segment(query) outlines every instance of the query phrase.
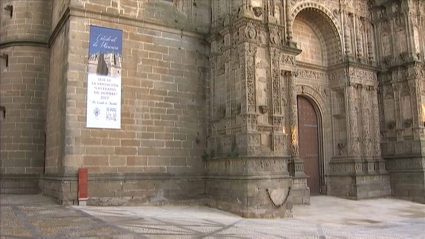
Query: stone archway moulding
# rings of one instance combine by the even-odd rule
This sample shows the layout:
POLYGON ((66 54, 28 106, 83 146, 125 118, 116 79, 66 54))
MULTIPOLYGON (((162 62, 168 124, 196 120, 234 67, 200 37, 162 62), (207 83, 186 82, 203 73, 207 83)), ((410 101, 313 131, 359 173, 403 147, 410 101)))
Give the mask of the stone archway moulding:
POLYGON ((322 120, 326 120, 326 116, 327 118, 329 114, 329 108, 328 108, 324 98, 322 96, 317 90, 312 87, 308 85, 297 85, 296 87, 296 91, 297 95, 302 96, 306 96, 312 100, 317 106, 319 111, 318 113, 322 116, 322 120))
POLYGON ((292 31, 293 25, 293 24, 297 15, 302 11, 306 9, 313 9, 319 12, 324 15, 324 17, 328 18, 329 21, 332 28, 335 32, 338 39, 340 53, 342 54, 342 46, 343 44, 342 39, 342 34, 341 27, 338 22, 338 19, 335 18, 331 12, 331 11, 324 6, 320 4, 312 2, 301 2, 292 7, 290 12, 291 12, 289 21, 290 23, 289 25, 292 31))

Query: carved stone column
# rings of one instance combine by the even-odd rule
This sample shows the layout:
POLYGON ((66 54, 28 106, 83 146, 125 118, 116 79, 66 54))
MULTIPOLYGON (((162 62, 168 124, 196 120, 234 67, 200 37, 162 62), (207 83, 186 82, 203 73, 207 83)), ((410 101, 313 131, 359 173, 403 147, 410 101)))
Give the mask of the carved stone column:
POLYGON ((299 151, 299 143, 298 138, 299 140, 298 129, 298 112, 297 103, 296 84, 295 80, 296 74, 294 71, 287 71, 286 76, 288 80, 289 104, 289 113, 290 135, 291 155, 292 161, 294 165, 294 176, 306 176, 304 172, 303 162, 300 158, 299 151))
POLYGON ((286 14, 286 26, 287 38, 287 42, 290 44, 292 41, 292 34, 291 17, 290 13, 291 13, 290 9, 291 7, 288 0, 288 2, 286 4, 286 10, 285 8, 286 14))
POLYGON ((371 156, 371 149, 372 145, 370 143, 371 136, 370 135, 370 127, 369 122, 370 118, 369 111, 369 102, 368 87, 362 87, 361 90, 362 110, 362 129, 363 127, 362 133, 363 155, 366 157, 371 156))
POLYGON ((362 105, 361 109, 362 125, 361 123, 362 131, 362 137, 361 135, 362 143, 361 141, 362 149, 362 157, 363 165, 362 169, 364 173, 365 172, 373 171, 373 167, 372 152, 372 146, 370 128, 370 117, 371 119, 370 110, 370 106, 369 87, 360 85, 361 99, 361 105, 362 105))
POLYGON ((379 108, 378 101, 378 88, 373 86, 372 91, 372 113, 373 119, 372 117, 373 123, 373 138, 374 156, 375 164, 374 168, 376 172, 382 172, 382 173, 386 172, 385 167, 385 161, 382 159, 381 154, 381 147, 380 143, 381 139, 380 126, 379 113, 378 106, 379 108))
POLYGON ((281 84, 280 79, 279 59, 280 53, 279 55, 279 50, 275 48, 270 48, 271 60, 271 90, 271 103, 272 107, 271 111, 273 115, 273 116, 278 115, 282 115, 282 106, 281 104, 282 98, 280 95, 282 94, 280 84, 281 84))
POLYGON ((362 17, 356 19, 357 21, 357 26, 356 43, 357 53, 357 57, 363 57, 363 44, 362 46, 363 37, 362 37, 364 33, 365 28, 364 27, 364 18, 362 17))
MULTIPOLYGON (((249 43, 245 43, 246 65, 245 64, 246 69, 246 87, 243 91, 246 90, 246 102, 247 106, 246 111, 248 113, 256 113, 256 96, 255 92, 256 88, 255 83, 255 55, 257 51, 257 47, 255 44, 249 43)), ((243 82, 245 79, 242 79, 243 82)))
POLYGON ((352 84, 350 83, 347 87, 348 103, 347 107, 349 110, 348 109, 348 113, 349 137, 349 145, 348 149, 349 151, 348 153, 350 156, 357 157, 359 156, 359 148, 360 150, 359 143, 359 132, 358 121, 357 92, 357 86, 356 84, 352 84))
POLYGON ((351 55, 351 32, 350 28, 351 24, 351 17, 350 15, 346 15, 346 27, 344 27, 344 35, 345 47, 345 51, 346 55, 351 55))
POLYGON ((283 102, 286 98, 286 89, 285 85, 284 76, 281 76, 279 67, 280 53, 279 49, 270 47, 271 71, 271 95, 270 99, 271 111, 273 118, 273 132, 272 134, 273 144, 272 144, 275 157, 276 156, 287 156, 287 152, 286 148, 287 144, 287 136, 285 132, 285 115, 283 112, 283 102))
POLYGON ((393 83, 394 94, 395 108, 396 129, 397 135, 397 141, 403 141, 403 133, 404 129, 402 128, 403 126, 401 111, 401 102, 400 104, 401 99, 400 90, 401 92, 401 87, 400 83, 393 83))
POLYGON ((298 119, 297 98, 296 89, 295 76, 295 72, 291 72, 289 70, 286 74, 288 79, 289 104, 290 110, 289 116, 290 120, 290 124, 291 144, 291 155, 294 157, 299 157, 298 136, 298 119))
MULTIPOLYGON (((225 109, 226 131, 226 135, 230 135, 232 132, 232 119, 231 121, 232 113, 232 88, 234 84, 234 79, 231 75, 231 71, 230 60, 231 49, 230 48, 225 51, 224 52, 223 56, 225 63, 225 84, 226 98, 225 109)), ((230 136, 226 141, 232 141, 230 136)), ((230 148, 230 145, 226 147, 230 148)))
POLYGON ((241 80, 242 86, 241 91, 241 118, 242 120, 241 133, 236 136, 237 144, 239 148, 239 152, 241 156, 252 156, 256 155, 257 150, 260 145, 259 138, 259 134, 257 133, 258 115, 256 111, 256 106, 255 63, 255 55, 258 47, 252 43, 243 43, 239 49, 239 54, 244 56, 244 61, 241 62, 241 80))
MULTIPOLYGON (((412 106, 412 113, 413 127, 417 127, 420 125, 421 117, 421 109, 422 107, 420 99, 421 99, 421 79, 415 79, 409 81, 409 86, 411 94, 412 106)), ((418 137, 415 135, 416 138, 420 138, 418 137)))
POLYGON ((369 61, 373 61, 376 59, 374 59, 373 42, 373 30, 371 24, 368 22, 366 22, 367 30, 367 49, 368 57, 369 61))

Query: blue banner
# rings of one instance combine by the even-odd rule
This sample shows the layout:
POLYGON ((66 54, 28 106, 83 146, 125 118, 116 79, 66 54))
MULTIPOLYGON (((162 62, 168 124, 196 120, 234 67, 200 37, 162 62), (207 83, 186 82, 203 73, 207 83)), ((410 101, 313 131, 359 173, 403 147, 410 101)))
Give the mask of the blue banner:
POLYGON ((90 26, 90 32, 88 66, 87 97, 87 111, 86 126, 90 128, 106 128, 121 129, 121 73, 122 51, 122 30, 94 26, 90 26))
POLYGON ((122 54, 122 30, 108 28, 96 26, 90 26, 90 36, 89 55, 97 53, 114 53, 120 55, 122 54))

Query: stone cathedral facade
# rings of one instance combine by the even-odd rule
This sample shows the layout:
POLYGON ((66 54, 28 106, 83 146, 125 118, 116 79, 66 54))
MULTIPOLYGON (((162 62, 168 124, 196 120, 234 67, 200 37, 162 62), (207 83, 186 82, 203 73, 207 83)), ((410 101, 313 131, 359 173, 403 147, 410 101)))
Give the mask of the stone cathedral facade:
POLYGON ((78 204, 78 168, 88 169, 88 205, 138 205, 196 203, 205 204, 249 217, 282 217, 291 204, 309 204, 310 196, 321 194, 353 199, 363 199, 389 196, 425 203, 425 31, 424 27, 425 1, 418 0, 135 0, 1 0, 0 17, 1 193, 43 193, 63 204, 78 204), (112 64, 121 77, 121 129, 86 128, 87 80, 90 65, 97 62, 98 55, 89 56, 90 25, 122 30, 122 55, 111 54, 101 60, 106 68, 112 64))

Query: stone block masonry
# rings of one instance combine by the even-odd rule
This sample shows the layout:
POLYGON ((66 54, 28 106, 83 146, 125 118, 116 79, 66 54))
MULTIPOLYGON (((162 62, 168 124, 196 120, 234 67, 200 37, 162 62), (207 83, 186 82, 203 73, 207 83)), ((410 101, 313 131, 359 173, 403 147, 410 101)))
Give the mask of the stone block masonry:
POLYGON ((8 54, 9 65, 6 70, 1 73, 1 79, 0 83, 1 93, 1 105, 5 107, 6 111, 6 118, 1 121, 2 128, 0 133, 2 166, 1 169, 1 174, 39 174, 43 172, 45 139, 44 131, 45 123, 45 102, 48 71, 48 66, 44 63, 49 56, 45 48, 37 47, 21 47, 2 48, 2 52, 8 54))
POLYGON ((207 119, 206 106, 208 78, 208 49, 202 36, 195 33, 184 32, 170 28, 128 20, 125 24, 118 23, 117 18, 103 16, 93 13, 91 18, 84 17, 79 9, 74 9, 67 21, 57 28, 58 33, 52 44, 51 78, 49 88, 49 98, 53 101, 47 113, 50 125, 47 129, 48 148, 46 158, 46 174, 42 183, 46 186, 44 192, 58 198, 59 202, 64 204, 75 203, 77 193, 71 192, 61 192, 63 183, 59 179, 65 177, 73 178, 79 168, 87 168, 89 173, 89 204, 105 205, 109 202, 124 204, 123 200, 133 197, 144 203, 149 203, 159 195, 164 198, 179 200, 201 197, 204 193, 204 179, 200 176, 204 174, 205 168, 201 157, 205 150, 207 119), (123 30, 121 130, 86 128, 86 106, 88 49, 90 25, 106 27, 123 30), (145 188, 134 189, 134 185, 145 185, 145 180, 150 180, 154 186, 144 193, 145 188), (118 189, 109 185, 121 185, 118 189), (109 198, 118 198, 112 202, 109 198), (133 188, 128 189, 129 182, 133 188))
POLYGON ((1 169, 0 173, 1 187, 1 193, 40 193, 39 179, 43 172, 44 168, 45 138, 46 106, 46 98, 49 69, 49 56, 48 43, 50 27, 51 7, 50 1, 39 0, 23 1, 11 1, 7 0, 0 2, 1 13, 0 18, 0 104, 5 110, 5 117, 0 119, 0 147, 1 169))
POLYGON ((249 217, 282 217, 293 204, 310 204, 310 194, 318 193, 354 199, 392 196, 424 203, 424 113, 424 24, 420 20, 425 11, 423 1, 347 1, 343 4, 336 0, 283 1, 135 0, 2 0, 0 6, 0 113, 0 119, 1 193, 43 193, 52 197, 62 204, 77 204, 77 173, 80 168, 88 169, 89 205, 114 205, 203 203, 249 217), (122 55, 112 54, 97 59, 101 64, 98 72, 105 72, 106 66, 114 64, 114 72, 121 76, 120 129, 91 128, 86 126, 89 66, 96 62, 96 53, 88 59, 91 25, 122 30, 122 55), (307 126, 318 138, 305 145, 302 134, 307 126), (302 98, 307 100, 309 112, 297 100, 302 98), (305 124, 304 119, 314 120, 314 124, 305 124))

